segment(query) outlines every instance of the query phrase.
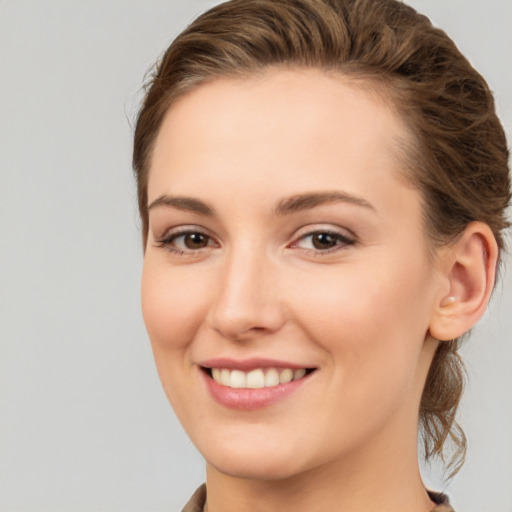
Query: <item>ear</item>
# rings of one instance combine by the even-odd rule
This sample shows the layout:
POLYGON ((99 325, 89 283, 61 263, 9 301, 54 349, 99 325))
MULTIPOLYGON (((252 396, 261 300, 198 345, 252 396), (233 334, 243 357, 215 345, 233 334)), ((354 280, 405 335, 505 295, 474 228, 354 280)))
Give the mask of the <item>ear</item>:
POLYGON ((456 242, 441 250, 439 262, 439 267, 442 274, 442 289, 437 297, 429 328, 430 335, 439 340, 450 340, 458 337, 470 330, 484 314, 494 286, 497 261, 499 252, 496 240, 489 226, 480 222, 473 222, 467 226, 465 230, 456 242))

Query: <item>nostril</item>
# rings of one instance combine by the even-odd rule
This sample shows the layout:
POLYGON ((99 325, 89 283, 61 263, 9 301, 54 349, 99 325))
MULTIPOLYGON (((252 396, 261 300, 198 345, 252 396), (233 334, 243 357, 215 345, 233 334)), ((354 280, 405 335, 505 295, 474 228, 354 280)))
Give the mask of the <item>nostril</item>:
POLYGON ((246 331, 248 332, 246 333, 260 334, 268 331, 270 330, 264 327, 254 326, 256 327, 252 327, 246 331))

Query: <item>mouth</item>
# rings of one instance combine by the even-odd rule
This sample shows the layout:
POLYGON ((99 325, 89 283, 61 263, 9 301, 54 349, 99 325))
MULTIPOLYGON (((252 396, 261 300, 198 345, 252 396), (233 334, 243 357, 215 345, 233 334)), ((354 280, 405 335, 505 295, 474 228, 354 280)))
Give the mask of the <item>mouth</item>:
POLYGON ((227 409, 243 411, 254 411, 269 407, 282 402, 296 393, 299 389, 308 388, 308 383, 313 381, 312 376, 320 369, 316 367, 309 367, 294 363, 279 360, 255 357, 250 359, 240 360, 234 360, 230 358, 217 358, 204 361, 198 364, 198 368, 208 391, 211 397, 219 404, 227 409))
POLYGON ((315 368, 290 368, 266 367, 254 368, 248 371, 222 367, 201 367, 202 371, 210 378, 218 384, 233 389, 251 389, 274 388, 303 379, 310 374, 315 371, 315 368))

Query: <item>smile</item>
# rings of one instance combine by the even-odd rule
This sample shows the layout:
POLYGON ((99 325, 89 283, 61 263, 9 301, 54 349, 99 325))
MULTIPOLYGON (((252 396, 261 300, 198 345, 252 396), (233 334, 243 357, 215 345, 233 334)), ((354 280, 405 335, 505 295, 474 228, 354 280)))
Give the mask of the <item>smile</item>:
POLYGON ((210 374, 214 381, 224 386, 235 389, 241 389, 245 388, 252 389, 270 388, 289 383, 303 378, 309 371, 305 368, 296 369, 286 368, 282 369, 272 368, 257 368, 246 372, 238 369, 218 368, 212 368, 210 374))
POLYGON ((254 359, 243 361, 220 359, 204 361, 199 367, 203 380, 210 395, 216 402, 226 408, 247 411, 255 410, 268 407, 289 397, 311 380, 312 375, 317 373, 318 368, 311 368, 288 364, 280 361, 265 359, 254 359))

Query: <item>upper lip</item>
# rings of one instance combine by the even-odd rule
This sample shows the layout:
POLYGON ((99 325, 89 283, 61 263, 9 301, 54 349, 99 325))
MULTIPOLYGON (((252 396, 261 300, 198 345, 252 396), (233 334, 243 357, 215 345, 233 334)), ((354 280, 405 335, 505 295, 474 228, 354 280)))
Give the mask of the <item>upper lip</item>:
POLYGON ((281 368, 300 369, 304 368, 309 369, 314 368, 314 366, 274 359, 264 358, 252 358, 240 360, 229 358, 214 358, 198 362, 201 367, 210 369, 215 368, 248 371, 259 368, 281 368))

